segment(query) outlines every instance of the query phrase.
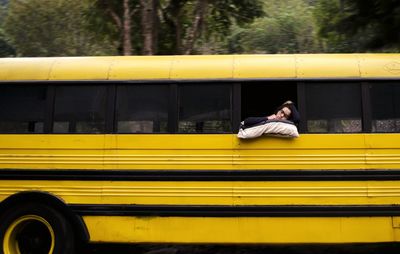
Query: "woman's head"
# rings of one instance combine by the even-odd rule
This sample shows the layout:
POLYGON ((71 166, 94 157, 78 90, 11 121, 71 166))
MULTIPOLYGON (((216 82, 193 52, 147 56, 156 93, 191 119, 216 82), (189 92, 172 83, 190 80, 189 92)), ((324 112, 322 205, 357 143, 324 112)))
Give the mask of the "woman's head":
POLYGON ((297 110, 292 101, 287 101, 284 103, 277 109, 276 114, 276 115, 278 119, 287 120, 291 121, 297 124, 300 120, 300 116, 297 110))
POLYGON ((289 120, 290 116, 291 118, 291 113, 292 113, 290 108, 286 106, 282 107, 276 112, 276 115, 275 113, 277 119, 284 120, 289 120))

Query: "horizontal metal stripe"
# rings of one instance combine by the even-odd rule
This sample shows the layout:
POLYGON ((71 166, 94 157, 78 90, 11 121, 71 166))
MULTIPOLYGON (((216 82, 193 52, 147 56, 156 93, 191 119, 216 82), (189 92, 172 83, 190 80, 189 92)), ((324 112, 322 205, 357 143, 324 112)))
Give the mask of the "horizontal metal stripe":
POLYGON ((349 217, 380 216, 400 216, 400 206, 396 205, 388 206, 323 206, 207 206, 153 205, 70 205, 74 212, 80 215, 107 216, 157 216, 170 217, 174 216, 191 217, 340 217, 344 216, 349 217))
POLYGON ((400 180, 400 170, 36 170, 2 169, 0 172, 0 180, 68 180, 91 181, 345 181, 368 180, 378 180, 382 181, 389 180, 400 180))
POLYGON ((104 85, 123 84, 127 84, 144 83, 148 84, 155 83, 164 83, 168 84, 179 83, 210 83, 211 86, 217 82, 243 82, 274 81, 278 81, 285 82, 289 81, 298 82, 310 81, 312 82, 325 81, 329 82, 342 81, 344 82, 349 81, 364 81, 395 81, 400 79, 397 77, 322 77, 302 78, 294 77, 292 78, 284 77, 282 78, 207 78, 201 79, 197 78, 191 79, 148 79, 126 80, 57 80, 14 80, 0 81, 0 84, 12 84, 16 85, 21 84, 51 84, 58 85, 56 84, 71 85, 76 85, 83 84, 81 85, 94 84, 92 85, 100 84, 104 85))
POLYGON ((29 154, 0 154, 0 164, 7 165, 26 165, 30 164, 35 165, 97 165, 101 166, 130 165, 142 166, 177 165, 213 165, 224 166, 259 165, 269 166, 290 165, 312 165, 316 166, 321 165, 321 167, 328 165, 384 165, 382 164, 400 165, 400 156, 396 154, 371 155, 359 154, 350 155, 346 154, 322 155, 324 154, 304 155, 235 155, 194 155, 192 154, 178 155, 85 155, 77 154, 67 155, 29 154))
POLYGON ((316 187, 310 186, 299 187, 293 186, 286 186, 270 187, 266 186, 248 187, 238 187, 233 186, 227 187, 221 186, 217 187, 209 186, 197 186, 192 187, 182 186, 160 186, 156 185, 150 186, 86 186, 77 186, 73 185, 67 186, 46 185, 45 187, 33 184, 21 185, 17 187, 10 185, 0 185, 0 196, 8 196, 22 191, 31 190, 41 190, 65 197, 67 196, 80 197, 84 196, 89 197, 130 198, 142 197, 147 198, 193 198, 193 200, 197 198, 225 198, 242 200, 246 198, 261 198, 265 199, 278 197, 287 198, 349 198, 354 197, 365 198, 374 197, 378 198, 385 197, 400 197, 400 186, 374 187, 361 186, 357 187, 351 186, 340 187, 326 186, 320 186, 316 187))

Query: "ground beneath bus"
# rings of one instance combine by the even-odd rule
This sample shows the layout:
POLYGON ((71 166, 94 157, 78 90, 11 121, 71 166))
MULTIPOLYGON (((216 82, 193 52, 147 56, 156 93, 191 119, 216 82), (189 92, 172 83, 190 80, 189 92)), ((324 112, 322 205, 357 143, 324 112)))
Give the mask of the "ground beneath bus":
POLYGON ((368 244, 324 245, 249 245, 245 246, 241 245, 160 245, 138 245, 116 244, 91 244, 84 248, 81 253, 88 254, 165 254, 389 254, 400 253, 400 244, 396 244, 368 244))

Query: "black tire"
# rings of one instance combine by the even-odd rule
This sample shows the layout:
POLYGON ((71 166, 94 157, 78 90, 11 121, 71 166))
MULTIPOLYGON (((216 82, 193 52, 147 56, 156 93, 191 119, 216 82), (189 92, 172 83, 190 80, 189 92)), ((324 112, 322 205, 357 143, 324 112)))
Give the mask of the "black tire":
POLYGON ((74 254, 74 238, 72 226, 70 224, 61 213, 49 206, 42 204, 27 203, 9 208, 0 218, 0 240, 1 254, 45 254, 49 253, 60 254, 74 254))

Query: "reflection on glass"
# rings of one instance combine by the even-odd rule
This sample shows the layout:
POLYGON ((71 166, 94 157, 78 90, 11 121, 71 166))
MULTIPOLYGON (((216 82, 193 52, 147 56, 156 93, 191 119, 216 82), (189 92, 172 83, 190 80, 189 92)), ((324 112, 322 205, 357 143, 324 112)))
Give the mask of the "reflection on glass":
POLYGON ((85 121, 83 122, 77 122, 76 125, 76 132, 79 133, 102 133, 105 125, 105 122, 103 121, 85 121))
POLYGON ((179 92, 179 113, 178 132, 183 133, 228 133, 232 131, 231 120, 231 85, 215 85, 211 86, 197 85, 181 85, 179 92))
POLYGON ((356 133, 362 131, 361 108, 361 92, 360 85, 356 83, 323 83, 315 82, 306 84, 306 114, 308 119, 307 124, 307 131, 313 133, 356 133))
POLYGON ((169 85, 138 84, 130 85, 122 85, 117 87, 117 108, 116 112, 117 116, 117 131, 120 133, 164 133, 168 132, 168 120, 169 98, 169 85))
POLYGON ((378 82, 376 83, 370 84, 371 110, 372 114, 372 132, 400 132, 400 87, 398 83, 394 82, 378 82))
POLYGON ((0 132, 3 133, 43 133, 44 131, 44 122, 24 121, 8 121, 6 122, 0 121, 0 132))
POLYGON ((58 133, 104 133, 105 129, 106 96, 106 86, 92 86, 84 85, 80 86, 76 85, 77 86, 58 86, 56 89, 54 115, 53 132, 58 133))
POLYGON ((352 133, 361 132, 362 130, 362 123, 360 119, 331 119, 329 120, 308 120, 307 122, 308 128, 308 132, 313 133, 352 133))
POLYGON ((179 132, 184 133, 202 133, 200 132, 209 133, 214 133, 212 132, 223 133, 230 132, 231 130, 231 122, 229 121, 179 121, 179 127, 178 125, 179 132))
POLYGON ((53 127, 53 132, 56 133, 68 133, 69 127, 69 122, 54 122, 53 127))
POLYGON ((158 123, 159 122, 151 121, 118 121, 118 131, 122 133, 142 133, 163 132, 167 132, 167 127, 168 123, 166 121, 158 123))
POLYGON ((400 119, 386 119, 384 120, 373 120, 372 123, 372 131, 375 132, 400 132, 400 119))
POLYGON ((17 84, 13 85, 4 85, 0 86, 0 133, 44 133, 44 124, 45 108, 47 97, 47 87, 39 85, 22 85, 17 84))

